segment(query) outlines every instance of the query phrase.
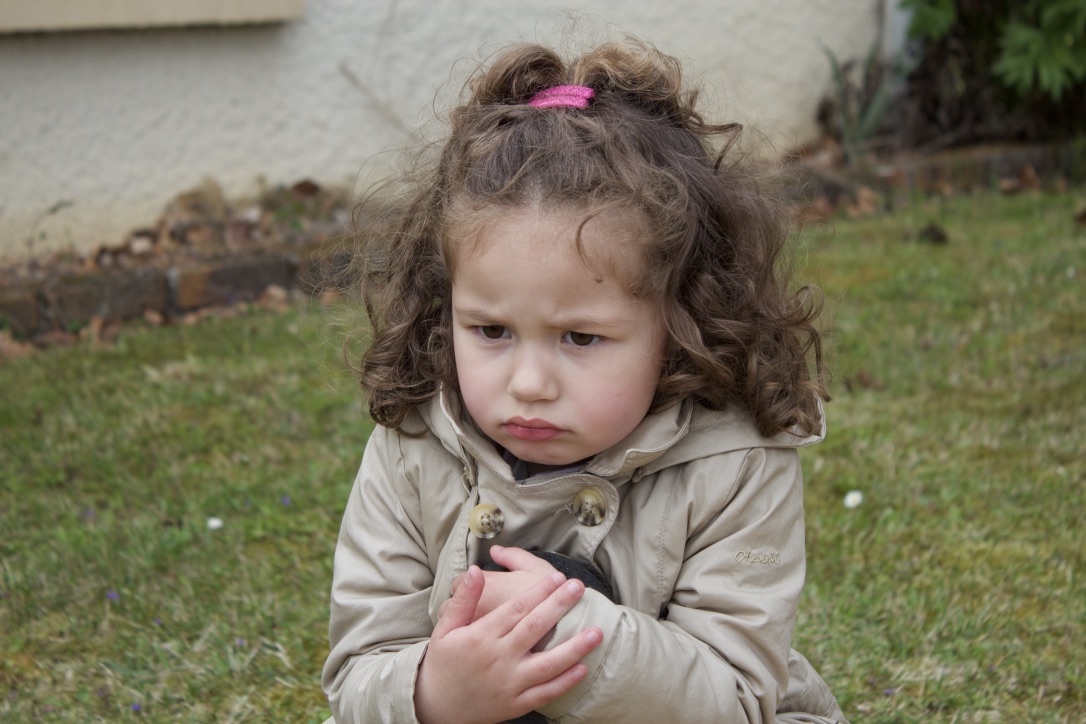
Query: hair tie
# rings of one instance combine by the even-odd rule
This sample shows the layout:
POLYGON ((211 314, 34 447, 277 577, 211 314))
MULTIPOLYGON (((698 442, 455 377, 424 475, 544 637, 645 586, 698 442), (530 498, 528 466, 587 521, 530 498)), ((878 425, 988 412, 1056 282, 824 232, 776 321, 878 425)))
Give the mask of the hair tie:
POLYGON ((555 107, 583 109, 587 107, 589 99, 594 98, 594 89, 585 86, 573 85, 562 85, 543 90, 535 94, 529 101, 529 105, 538 108, 550 108, 555 107))

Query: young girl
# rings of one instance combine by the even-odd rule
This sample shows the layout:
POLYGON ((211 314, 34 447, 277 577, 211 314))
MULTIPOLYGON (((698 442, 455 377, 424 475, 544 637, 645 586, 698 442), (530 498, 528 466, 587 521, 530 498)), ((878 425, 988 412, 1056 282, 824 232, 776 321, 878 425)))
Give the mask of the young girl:
POLYGON ((728 157, 739 126, 707 124, 694 109, 695 93, 683 90, 676 61, 633 40, 601 47, 567 63, 542 46, 517 47, 500 55, 471 82, 468 102, 451 112, 451 133, 429 175, 418 178, 393 230, 368 247, 362 287, 374 339, 360 366, 375 428, 349 499, 335 556, 330 642, 322 683, 338 722, 497 722, 507 720, 581 722, 828 722, 845 720, 821 678, 789 645, 805 567, 801 474, 797 449, 823 438, 820 346, 807 295, 790 293, 776 263, 785 239, 781 210, 766 198, 745 163, 728 157))

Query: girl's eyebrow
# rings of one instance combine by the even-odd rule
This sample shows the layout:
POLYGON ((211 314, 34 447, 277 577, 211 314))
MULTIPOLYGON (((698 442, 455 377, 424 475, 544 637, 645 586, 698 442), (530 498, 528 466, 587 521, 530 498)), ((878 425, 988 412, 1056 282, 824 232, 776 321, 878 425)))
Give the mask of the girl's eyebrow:
POLYGON ((589 329, 598 329, 602 328, 607 329, 624 326, 632 321, 627 317, 615 317, 611 318, 589 317, 582 316, 574 317, 565 317, 559 316, 555 321, 554 327, 568 330, 589 329))
POLYGON ((453 305, 453 312, 459 316, 467 318, 473 321, 490 321, 496 318, 493 312, 476 308, 453 305))
MULTIPOLYGON (((551 326, 556 329, 568 330, 591 329, 611 329, 627 325, 635 321, 632 317, 626 316, 604 317, 596 317, 579 315, 566 317, 559 314, 552 321, 551 326)), ((472 322, 481 323, 500 323, 501 317, 488 310, 473 307, 455 306, 453 308, 456 315, 472 322)))

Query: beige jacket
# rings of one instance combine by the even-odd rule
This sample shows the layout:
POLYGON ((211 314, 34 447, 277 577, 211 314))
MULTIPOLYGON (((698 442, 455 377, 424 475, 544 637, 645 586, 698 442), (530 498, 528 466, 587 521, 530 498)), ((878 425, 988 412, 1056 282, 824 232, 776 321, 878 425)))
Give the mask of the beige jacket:
POLYGON ((486 557, 490 543, 551 550, 597 566, 613 586, 616 604, 592 589, 562 618, 551 645, 592 624, 603 628, 604 642, 583 660, 590 672, 574 689, 540 710, 549 719, 561 722, 822 722, 845 721, 830 692, 806 660, 789 649, 805 568, 801 470, 796 448, 819 441, 823 436, 762 438, 741 411, 713 412, 687 402, 646 418, 622 443, 590 460, 582 472, 537 477, 517 485, 508 465, 462 413, 455 394, 432 400, 410 416, 403 429, 426 432, 413 438, 379 426, 371 436, 345 512, 335 556, 328 657, 321 680, 337 722, 415 722, 413 691, 416 671, 453 578, 486 557), (505 523, 498 536, 486 541, 469 530, 472 511, 481 503, 499 507, 505 523), (603 503, 590 511, 581 504, 594 497, 603 503))

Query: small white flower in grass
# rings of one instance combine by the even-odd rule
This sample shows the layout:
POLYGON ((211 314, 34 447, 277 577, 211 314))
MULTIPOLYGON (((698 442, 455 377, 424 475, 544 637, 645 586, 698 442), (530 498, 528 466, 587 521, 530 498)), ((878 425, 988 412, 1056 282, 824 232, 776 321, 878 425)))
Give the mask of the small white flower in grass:
POLYGON ((209 530, 218 530, 222 528, 224 524, 223 520, 221 518, 212 516, 207 519, 207 526, 209 530))
POLYGON ((863 493, 858 490, 852 490, 845 495, 844 500, 844 506, 849 509, 856 509, 863 501, 863 493))

